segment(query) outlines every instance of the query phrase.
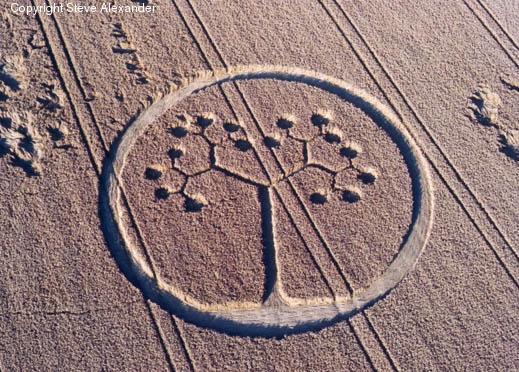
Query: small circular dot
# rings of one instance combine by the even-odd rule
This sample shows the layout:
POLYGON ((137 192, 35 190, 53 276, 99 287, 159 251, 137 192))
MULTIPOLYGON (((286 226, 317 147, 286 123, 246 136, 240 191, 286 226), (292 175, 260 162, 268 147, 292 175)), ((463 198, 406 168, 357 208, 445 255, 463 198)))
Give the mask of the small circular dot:
POLYGON ((311 119, 312 124, 319 127, 325 126, 331 121, 331 117, 332 116, 327 113, 321 113, 320 112, 312 114, 311 119))
POLYGON ((171 127, 170 131, 173 136, 177 138, 181 138, 185 137, 188 133, 188 131, 185 127, 181 126, 171 127))
POLYGON ((202 209, 208 205, 207 200, 201 195, 195 195, 197 196, 190 197, 186 197, 184 206, 187 212, 198 212, 202 211, 202 209))
POLYGON ((172 149, 168 150, 168 156, 173 160, 177 159, 183 156, 184 154, 184 152, 182 148, 170 148, 172 149))
POLYGON ((168 187, 162 186, 164 187, 160 187, 155 190, 155 195, 157 199, 164 200, 168 199, 172 193, 172 190, 168 187))
POLYGON ((312 203, 321 205, 326 203, 328 200, 328 196, 322 193, 316 192, 310 195, 310 200, 312 203))
POLYGON ((361 200, 361 193, 359 189, 353 187, 347 189, 343 191, 342 197, 345 202, 350 203, 355 203, 361 200))
POLYGON ((196 120, 196 124, 203 128, 206 128, 213 124, 214 120, 214 119, 213 115, 209 114, 207 115, 202 115, 197 117, 196 120))
POLYGON ((162 166, 158 165, 154 165, 147 167, 145 171, 145 177, 150 180, 158 180, 163 174, 164 170, 162 166))
POLYGON ((324 137, 327 142, 333 144, 337 144, 341 142, 341 138, 339 135, 332 133, 326 133, 324 137))
POLYGON ((329 126, 324 129, 324 138, 328 143, 333 144, 337 144, 341 143, 344 137, 344 135, 341 129, 335 126, 329 126))
POLYGON ((280 140, 277 138, 271 136, 267 136, 264 140, 265 145, 270 148, 278 148, 281 144, 280 140))
POLYGON ((223 124, 223 129, 229 133, 234 133, 238 131, 239 131, 240 127, 238 124, 230 122, 227 122, 223 124))
POLYGON ((362 148, 358 144, 354 143, 350 143, 340 149, 340 155, 349 159, 353 159, 359 156, 362 152, 362 148))
POLYGON ((237 148, 241 151, 245 152, 251 149, 252 147, 252 145, 248 140, 240 139, 235 142, 236 149, 237 148))
POLYGON ((288 118, 281 118, 277 120, 276 125, 281 129, 286 130, 291 128, 294 127, 294 121, 288 118))
POLYGON ((370 185, 374 183, 375 182, 377 178, 377 174, 374 171, 370 170, 364 170, 366 171, 362 171, 358 176, 358 178, 362 183, 370 185))

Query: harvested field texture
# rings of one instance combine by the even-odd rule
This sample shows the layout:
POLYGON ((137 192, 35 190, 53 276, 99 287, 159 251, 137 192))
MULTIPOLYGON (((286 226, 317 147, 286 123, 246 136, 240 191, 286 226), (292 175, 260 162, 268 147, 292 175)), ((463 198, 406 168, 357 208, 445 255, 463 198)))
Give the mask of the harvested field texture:
POLYGON ((461 370, 510 371, 519 369, 519 227, 519 2, 478 0, 405 2, 325 0, 252 1, 208 0, 120 0, 110 7, 92 2, 55 4, 47 0, 27 0, 0 4, 0 255, 0 370, 172 370, 192 371, 349 370, 354 371, 461 370))

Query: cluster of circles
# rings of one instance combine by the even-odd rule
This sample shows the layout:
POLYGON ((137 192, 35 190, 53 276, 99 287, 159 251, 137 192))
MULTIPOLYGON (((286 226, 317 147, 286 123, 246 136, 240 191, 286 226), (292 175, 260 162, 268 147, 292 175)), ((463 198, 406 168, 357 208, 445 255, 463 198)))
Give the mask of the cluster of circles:
MULTIPOLYGON (((179 161, 186 155, 186 149, 183 145, 179 144, 171 146, 167 151, 167 155, 171 162, 172 166, 170 167, 160 164, 154 164, 147 167, 144 173, 146 179, 153 181, 160 181, 169 170, 173 169, 182 177, 182 181, 178 187, 163 184, 155 189, 155 196, 157 200, 165 200, 174 194, 179 194, 183 196, 185 201, 184 204, 185 210, 189 212, 200 212, 209 204, 206 198, 200 193, 188 194, 186 190, 187 183, 190 177, 198 176, 211 170, 216 167, 216 157, 214 149, 219 143, 213 140, 206 134, 206 130, 214 124, 216 120, 216 116, 211 113, 206 113, 194 116, 184 114, 176 116, 180 120, 168 129, 169 134, 177 139, 182 139, 191 134, 200 137, 207 145, 209 149, 209 162, 207 166, 195 172, 190 172, 184 169, 179 165, 179 161)), ((253 147, 243 128, 240 124, 229 121, 223 123, 223 128, 227 134, 227 138, 233 142, 236 148, 244 152, 249 150, 253 147)))
MULTIPOLYGON (((291 130, 297 125, 298 119, 293 115, 287 115, 278 119, 276 123, 277 127, 286 132, 286 136, 305 144, 305 167, 317 166, 321 169, 333 175, 333 184, 331 189, 324 189, 317 190, 310 195, 310 201, 315 204, 323 204, 328 201, 331 193, 336 192, 342 193, 342 200, 348 203, 355 203, 361 200, 363 195, 361 189, 354 185, 339 186, 337 179, 341 172, 347 171, 351 171, 355 172, 355 178, 365 185, 373 185, 378 177, 378 172, 372 167, 360 167, 353 161, 362 154, 363 150, 360 144, 352 141, 345 141, 343 131, 338 127, 331 124, 333 121, 333 115, 328 111, 319 111, 311 114, 310 121, 314 126, 319 128, 319 135, 308 139, 302 138, 296 135, 291 130), (332 169, 325 164, 311 157, 311 152, 308 147, 318 136, 323 137, 326 142, 335 147, 341 156, 347 160, 346 164, 339 170, 332 169)), ((266 137, 266 141, 270 143, 279 144, 282 137, 278 136, 266 137)))
MULTIPOLYGON (((348 203, 358 203, 363 196, 362 189, 354 185, 340 185, 337 181, 342 172, 354 172, 356 180, 365 185, 373 185, 378 177, 378 173, 374 168, 358 166, 354 161, 362 154, 363 150, 360 144, 350 141, 345 141, 343 132, 337 127, 331 124, 333 115, 326 111, 319 111, 312 114, 310 118, 311 124, 319 129, 318 134, 314 135, 309 138, 302 138, 293 132, 298 122, 297 118, 293 115, 286 115, 281 117, 275 122, 279 131, 264 136, 263 141, 266 146, 274 151, 282 146, 284 139, 289 138, 304 144, 304 163, 299 167, 286 174, 285 179, 306 168, 315 167, 325 171, 333 176, 333 183, 331 188, 322 188, 311 194, 309 199, 314 204, 323 204, 327 202, 331 194, 335 192, 341 193, 341 199, 348 203), (322 138, 340 154, 346 161, 339 169, 333 169, 326 164, 314 158, 311 154, 311 145, 318 137, 322 138)), ((208 205, 207 199, 199 193, 191 194, 186 193, 186 186, 189 178, 207 172, 216 167, 216 161, 215 147, 222 144, 223 140, 218 141, 207 134, 207 130, 216 123, 217 117, 210 112, 193 116, 185 114, 178 115, 179 122, 168 129, 170 135, 181 140, 189 134, 201 137, 209 149, 209 162, 205 167, 195 172, 189 172, 183 169, 179 164, 180 159, 186 155, 186 148, 181 144, 176 144, 169 148, 167 154, 172 164, 171 168, 160 164, 149 165, 144 172, 146 179, 155 181, 160 180, 169 169, 173 169, 182 176, 182 181, 176 188, 169 185, 161 185, 155 189, 155 196, 157 200, 165 200, 175 193, 183 196, 185 200, 185 210, 191 212, 199 212, 208 205)), ((253 149, 253 144, 246 131, 243 124, 237 121, 221 121, 225 140, 231 141, 238 150, 245 152, 253 149)))

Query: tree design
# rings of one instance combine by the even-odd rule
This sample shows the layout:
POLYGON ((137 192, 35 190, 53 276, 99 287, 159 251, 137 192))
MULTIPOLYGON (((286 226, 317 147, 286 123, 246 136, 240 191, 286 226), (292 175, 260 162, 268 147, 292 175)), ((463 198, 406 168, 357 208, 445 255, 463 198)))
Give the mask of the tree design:
POLYGON ((339 194, 339 199, 348 204, 358 204, 363 197, 362 189, 354 184, 344 184, 340 181, 346 173, 358 183, 372 186, 377 181, 378 173, 374 168, 357 165, 358 159, 363 155, 363 149, 358 143, 346 140, 340 128, 334 124, 333 115, 325 110, 313 113, 309 121, 314 133, 310 135, 297 132, 299 121, 294 115, 285 115, 278 118, 273 133, 262 133, 261 140, 263 144, 255 143, 243 123, 238 120, 230 120, 222 119, 211 113, 204 113, 195 115, 181 114, 177 116, 177 122, 168 129, 168 135, 172 137, 173 145, 166 151, 170 164, 151 164, 144 171, 144 176, 151 181, 158 181, 159 185, 155 190, 156 202, 164 201, 174 194, 183 195, 185 212, 201 213, 212 202, 200 193, 188 193, 187 186, 190 178, 212 171, 217 171, 257 187, 258 197, 260 202, 262 238, 264 247, 264 262, 266 275, 264 290, 264 300, 266 304, 289 302, 282 289, 273 217, 273 192, 279 193, 276 189, 276 185, 309 168, 317 168, 332 176, 332 184, 330 188, 322 187, 311 193, 308 201, 315 205, 322 205, 328 202, 332 194, 339 194), (225 165, 221 160, 223 155, 220 150, 230 146, 235 148, 240 155, 253 153, 259 165, 263 163, 258 151, 259 146, 263 145, 276 154, 289 139, 301 144, 303 162, 288 169, 282 165, 283 176, 275 178, 269 176, 269 182, 258 180, 251 174, 244 173, 225 165), (329 164, 320 160, 314 153, 315 147, 324 145, 341 157, 340 164, 329 164), (207 154, 207 161, 202 161, 194 167, 186 167, 183 161, 190 153, 184 142, 189 136, 196 146, 191 146, 191 151, 197 151, 196 157, 200 157, 200 152, 207 154), (181 175, 182 181, 176 185, 161 183, 169 171, 181 175))
POLYGON ((181 184, 176 186, 162 184, 155 189, 155 196, 158 201, 167 199, 174 194, 181 194, 185 200, 185 210, 189 212, 200 212, 211 203, 200 193, 186 193, 186 186, 189 179, 213 170, 221 172, 258 187, 270 187, 291 177, 308 168, 317 168, 333 176, 332 188, 319 188, 311 194, 309 201, 315 205, 327 203, 332 193, 339 193, 341 200, 349 204, 358 203, 364 197, 361 188, 354 184, 341 182, 345 173, 351 173, 359 184, 373 185, 378 177, 378 171, 373 167, 359 165, 357 160, 363 155, 363 149, 360 144, 347 140, 339 127, 333 124, 333 115, 325 110, 314 113, 309 119, 310 123, 319 129, 316 135, 304 136, 294 132, 300 121, 293 115, 282 115, 276 122, 277 131, 263 135, 263 144, 274 153, 282 147, 288 138, 303 144, 303 163, 289 170, 283 170, 284 176, 268 183, 259 181, 250 175, 241 173, 222 164, 219 158, 219 148, 231 145, 241 152, 257 152, 255 143, 241 121, 222 119, 211 113, 204 113, 195 115, 183 114, 177 116, 178 121, 168 129, 169 134, 176 142, 166 151, 171 164, 152 164, 145 169, 144 174, 148 180, 160 181, 167 172, 174 171, 179 173, 183 180, 181 184), (186 171, 181 164, 188 151, 181 141, 189 135, 197 137, 207 150, 208 163, 195 171, 186 171), (312 147, 319 140, 324 142, 340 155, 343 160, 339 166, 333 166, 322 162, 313 155, 312 147), (217 136, 209 133, 211 127, 218 127, 224 135, 217 136))

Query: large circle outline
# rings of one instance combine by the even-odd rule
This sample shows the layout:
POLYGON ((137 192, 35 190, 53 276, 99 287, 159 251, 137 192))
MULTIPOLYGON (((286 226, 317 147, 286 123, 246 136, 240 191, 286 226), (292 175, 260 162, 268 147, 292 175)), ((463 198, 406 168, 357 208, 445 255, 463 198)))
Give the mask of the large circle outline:
POLYGON ((109 247, 121 270, 133 284, 141 290, 144 295, 165 309, 194 324, 232 334, 269 337, 320 329, 352 315, 373 304, 388 294, 415 265, 428 240, 433 221, 433 191, 428 167, 424 158, 412 137, 391 110, 366 92, 338 79, 315 72, 293 67, 263 66, 240 66, 218 71, 199 74, 196 78, 186 80, 149 106, 130 123, 114 143, 104 161, 100 184, 100 213, 103 231, 109 247), (367 288, 354 292, 351 297, 318 304, 290 306, 281 305, 268 307, 244 303, 242 308, 231 311, 226 308, 210 307, 200 304, 166 283, 156 273, 149 258, 142 255, 132 243, 122 220, 121 193, 123 186, 119 180, 124 169, 127 156, 136 140, 157 119, 173 106, 189 96, 214 85, 232 81, 269 79, 307 84, 333 94, 358 107, 386 132, 399 147, 411 175, 413 196, 413 211, 412 222, 399 252, 384 273, 373 281, 367 288))

